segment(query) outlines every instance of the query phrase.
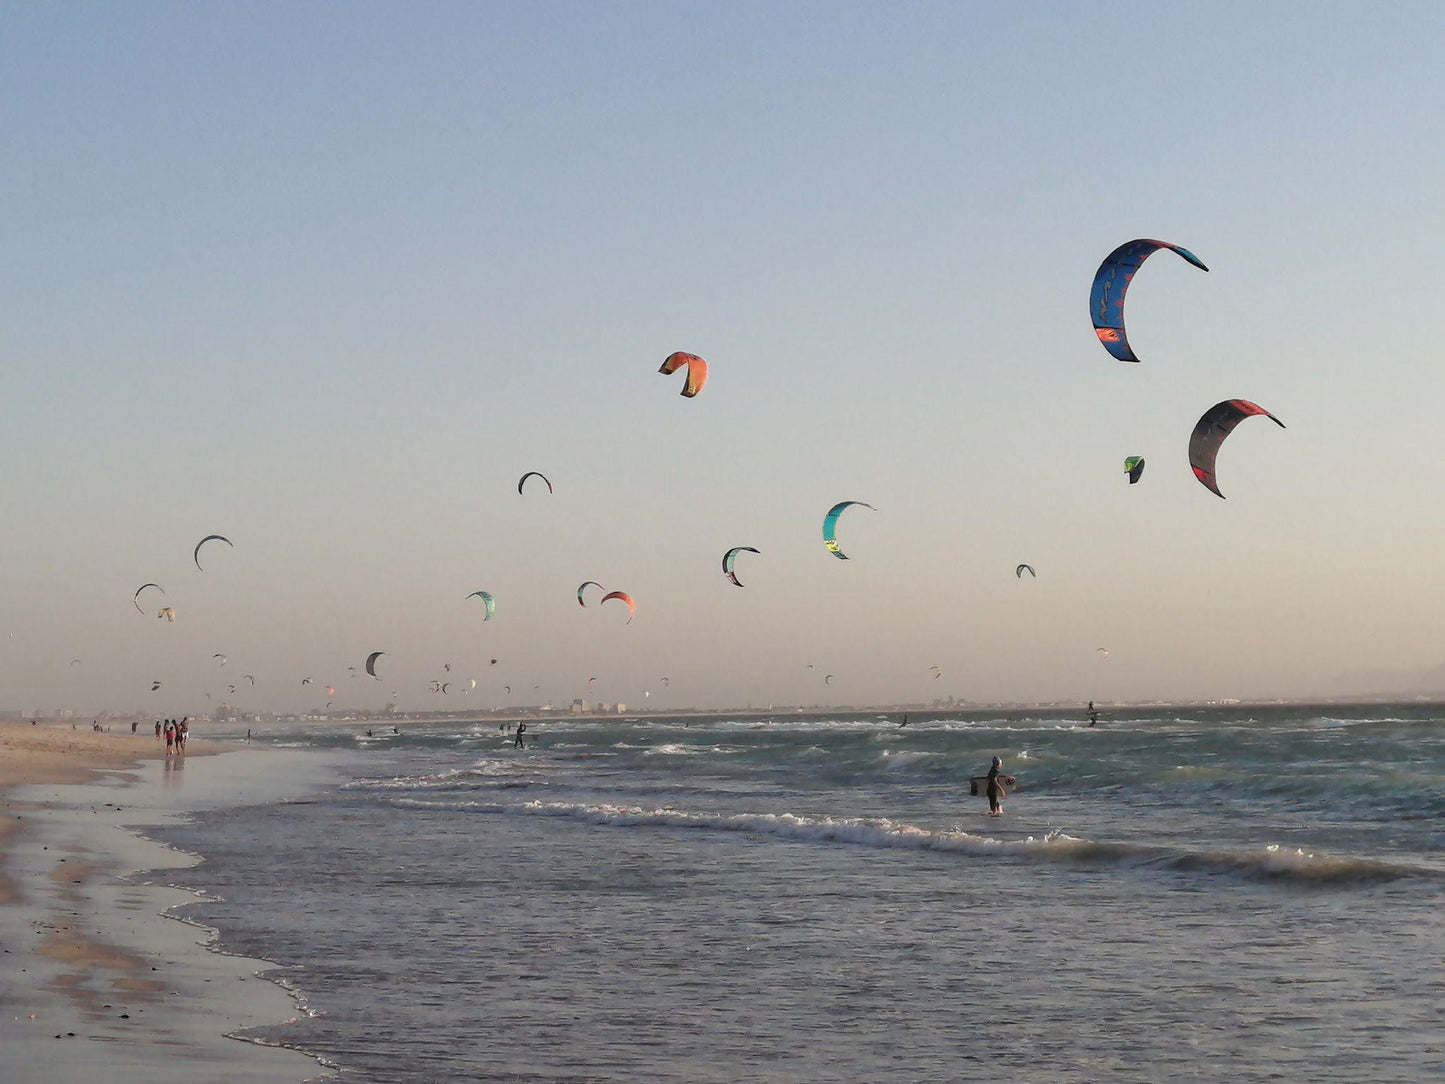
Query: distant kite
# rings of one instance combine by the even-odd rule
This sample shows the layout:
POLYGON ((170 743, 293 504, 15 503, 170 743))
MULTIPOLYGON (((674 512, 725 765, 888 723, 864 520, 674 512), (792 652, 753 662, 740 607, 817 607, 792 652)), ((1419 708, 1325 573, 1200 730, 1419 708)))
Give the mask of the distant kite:
POLYGON ((232 542, 227 538, 218 534, 212 534, 206 536, 197 543, 193 552, 193 559, 198 570, 203 570, 199 560, 199 554, 202 547, 209 541, 221 541, 226 543, 230 547, 234 548, 232 542))
POLYGON ((1251 416, 1264 415, 1284 429, 1284 423, 1262 407, 1243 399, 1233 399, 1216 404, 1200 418, 1191 435, 1189 445, 1190 464, 1197 479, 1212 492, 1223 499, 1215 478, 1215 462, 1220 445, 1239 423, 1251 416))
POLYGON ((684 385, 680 393, 683 397, 693 397, 700 393, 707 379, 708 373, 707 361, 693 354, 682 352, 675 352, 667 357, 658 372, 664 375, 670 375, 685 365, 687 373, 684 385))
POLYGON ((1192 265, 1204 271, 1209 270, 1194 254, 1178 245, 1156 240, 1138 239, 1121 245, 1106 257, 1096 273, 1091 290, 1090 306, 1093 325, 1100 342, 1113 357, 1124 362, 1139 362, 1128 342, 1124 322, 1123 309, 1126 293, 1133 277, 1146 258, 1160 249, 1168 249, 1175 252, 1192 265))
POLYGON ((730 549, 725 553, 722 562, 722 569, 729 580, 735 585, 740 587, 744 586, 738 579, 734 569, 736 559, 739 552, 750 552, 756 554, 761 552, 752 546, 738 546, 730 549))
POLYGON ((368 656, 365 663, 365 669, 367 674, 380 680, 374 668, 377 659, 386 652, 381 651, 375 651, 368 656))
POLYGON ((1016 568, 1016 578, 1021 578, 1024 572, 1026 571, 1034 578, 1036 578, 1036 573, 1033 567, 1028 564, 1019 564, 1016 568))
POLYGON ((519 494, 522 494, 524 485, 528 478, 535 477, 540 478, 548 488, 549 494, 553 492, 553 487, 549 480, 542 473, 535 471, 530 471, 521 476, 518 482, 517 487, 519 494))
POLYGON ((632 597, 628 593, 621 591, 613 591, 604 596, 600 601, 599 605, 603 604, 607 601, 615 599, 622 601, 626 604, 629 612, 628 624, 632 623, 636 610, 636 604, 632 597))
POLYGON ((1129 484, 1133 485, 1137 483, 1141 477, 1145 466, 1145 459, 1141 456, 1130 456, 1125 459, 1124 464, 1124 469, 1127 473, 1129 478, 1129 484))
POLYGON ((605 592, 606 588, 598 582, 589 580, 582 583, 577 589, 576 595, 579 606, 585 608, 586 606, 584 595, 585 588, 589 586, 594 586, 605 592))
POLYGON ((166 593, 160 585, 153 583, 147 583, 140 586, 136 591, 133 597, 133 603, 138 612, 144 613, 138 602, 139 596, 143 591, 149 588, 153 588, 160 591, 163 595, 166 593))
POLYGON ((482 599, 485 607, 485 614, 484 621, 490 620, 494 617, 496 607, 494 597, 488 592, 484 590, 477 590, 465 597, 468 599, 475 597, 482 599))
POLYGON ((823 523, 823 537, 826 547, 835 557, 845 560, 849 559, 841 549, 836 540, 836 525, 842 513, 851 506, 859 506, 875 510, 874 506, 860 501, 848 500, 837 503, 826 513, 823 523))

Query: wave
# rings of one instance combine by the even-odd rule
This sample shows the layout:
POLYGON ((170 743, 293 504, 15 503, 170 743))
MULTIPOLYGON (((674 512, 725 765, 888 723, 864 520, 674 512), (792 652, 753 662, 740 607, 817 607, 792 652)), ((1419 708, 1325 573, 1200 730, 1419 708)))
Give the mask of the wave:
POLYGON ((1194 850, 1162 845, 1098 842, 1071 836, 1056 828, 1039 837, 1001 839, 960 829, 930 829, 887 818, 840 818, 783 813, 722 813, 622 805, 532 801, 515 805, 471 801, 450 803, 402 798, 391 800, 393 807, 565 818, 613 827, 659 827, 760 835, 800 842, 845 844, 871 848, 920 850, 974 857, 1224 875, 1313 887, 1353 887, 1406 879, 1445 881, 1445 874, 1429 868, 1366 858, 1322 855, 1272 844, 1249 850, 1194 850))

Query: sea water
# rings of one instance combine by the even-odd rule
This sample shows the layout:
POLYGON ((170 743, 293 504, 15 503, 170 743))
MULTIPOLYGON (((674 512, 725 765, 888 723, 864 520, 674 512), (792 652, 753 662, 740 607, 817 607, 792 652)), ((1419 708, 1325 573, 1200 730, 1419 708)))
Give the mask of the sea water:
POLYGON ((165 838, 207 861, 168 878, 222 897, 190 908, 188 916, 219 928, 226 949, 272 960, 307 1012, 250 1037, 312 1051, 339 1066, 342 1082, 550 1081, 695 1081, 1222 1080, 1401 1081, 1445 1078, 1445 722, 1438 707, 1394 706, 1337 708, 1208 708, 1111 712, 1094 728, 1074 712, 979 712, 852 717, 803 716, 531 721, 524 751, 493 720, 388 728, 271 729, 263 739, 278 746, 362 748, 356 779, 307 800, 211 812, 165 838), (1018 783, 997 819, 968 787, 997 754, 1018 783))

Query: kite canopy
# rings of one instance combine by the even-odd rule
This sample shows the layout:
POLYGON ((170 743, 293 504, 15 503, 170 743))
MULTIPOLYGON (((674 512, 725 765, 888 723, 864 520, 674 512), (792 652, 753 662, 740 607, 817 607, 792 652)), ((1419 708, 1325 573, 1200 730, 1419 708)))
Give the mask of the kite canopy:
POLYGON ((722 569, 729 580, 735 585, 740 587, 744 586, 738 579, 734 570, 735 561, 737 556, 740 552, 748 552, 759 554, 759 550, 750 546, 738 546, 730 549, 725 553, 722 563, 722 569))
POLYGON ((1025 570, 1033 577, 1036 578, 1036 573, 1033 567, 1028 564, 1019 564, 1016 568, 1016 578, 1021 578, 1025 570))
POLYGON ((377 659, 386 652, 381 651, 377 651, 372 653, 367 657, 364 668, 368 675, 372 676, 379 679, 374 668, 377 659))
POLYGON ((233 543, 226 537, 216 534, 212 534, 206 536, 197 543, 193 552, 193 559, 198 569, 203 571, 199 561, 199 554, 201 549, 207 542, 215 540, 224 542, 229 546, 233 548, 233 543))
POLYGON ((827 549, 837 558, 847 560, 847 555, 843 553, 836 540, 836 527, 839 517, 848 507, 857 505, 872 510, 876 510, 872 505, 859 501, 848 500, 840 502, 832 507, 825 516, 823 523, 823 538, 827 549))
POLYGON ((584 581, 577 589, 577 600, 580 606, 585 608, 584 592, 586 587, 591 586, 595 586, 604 591, 606 591, 605 587, 595 581, 584 581))
POLYGON ((518 493, 521 494, 525 483, 529 478, 534 477, 540 478, 548 488, 549 494, 553 492, 553 487, 549 480, 542 474, 536 471, 530 471, 521 476, 517 485, 518 493))
POLYGON ((659 370, 661 374, 670 375, 685 365, 688 371, 685 382, 680 394, 685 397, 694 397, 702 390, 708 375, 708 367, 705 360, 693 354, 682 352, 673 352, 663 363, 659 370))
POLYGON ((1215 473, 1215 462, 1220 445, 1239 423, 1251 416, 1264 415, 1284 429, 1284 423, 1262 407, 1241 398, 1221 402, 1212 407, 1200 418, 1191 435, 1189 445, 1190 464, 1197 479, 1207 488, 1221 498, 1225 495, 1218 488, 1215 473))
POLYGON ((162 595, 166 593, 158 584, 152 583, 147 583, 140 586, 136 591, 133 597, 133 603, 138 612, 144 613, 138 602, 139 596, 145 589, 152 588, 161 591, 162 595))
POLYGON ((629 610, 629 618, 627 623, 630 624, 635 616, 636 607, 635 602, 631 596, 625 592, 621 591, 614 591, 607 594, 600 600, 600 604, 605 604, 606 601, 616 599, 624 602, 627 606, 629 610))
MULTIPOLYGON (((495 613, 495 603, 494 598, 489 592, 482 590, 477 590, 465 597, 468 599, 475 597, 481 598, 485 606, 486 613, 483 621, 491 620, 495 613)), ((449 664, 447 668, 449 671, 449 664)))
POLYGON ((156 615, 158 619, 164 618, 169 622, 174 622, 175 618, 175 614, 173 609, 169 607, 164 607, 156 615))
POLYGON ((1125 459, 1124 464, 1124 469, 1128 474, 1130 485, 1137 483, 1142 475, 1145 465, 1145 461, 1144 457, 1138 456, 1130 456, 1125 459))
POLYGON ((1123 312, 1125 297, 1132 278, 1144 261, 1157 250, 1166 249, 1173 251, 1195 267, 1207 272, 1208 268, 1190 251, 1180 246, 1158 240, 1138 239, 1121 245, 1106 257, 1096 273, 1091 290, 1090 307, 1093 325, 1100 342, 1112 356, 1121 361, 1136 362, 1140 360, 1133 352, 1127 340, 1123 312))

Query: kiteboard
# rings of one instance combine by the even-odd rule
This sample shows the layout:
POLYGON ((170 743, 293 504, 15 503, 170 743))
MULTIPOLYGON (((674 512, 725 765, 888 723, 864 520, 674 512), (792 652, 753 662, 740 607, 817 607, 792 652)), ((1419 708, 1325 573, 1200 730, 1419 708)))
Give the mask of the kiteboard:
MULTIPOLYGON (((988 775, 970 777, 970 796, 987 796, 988 775)), ((1012 788, 1015 784, 1015 778, 1011 776, 999 776, 999 782, 1004 786, 1012 788)))

